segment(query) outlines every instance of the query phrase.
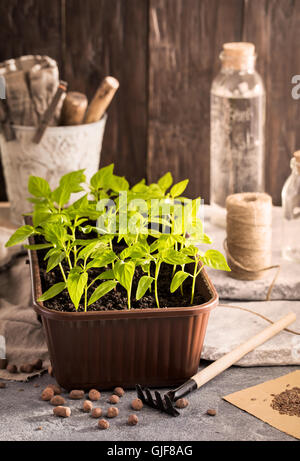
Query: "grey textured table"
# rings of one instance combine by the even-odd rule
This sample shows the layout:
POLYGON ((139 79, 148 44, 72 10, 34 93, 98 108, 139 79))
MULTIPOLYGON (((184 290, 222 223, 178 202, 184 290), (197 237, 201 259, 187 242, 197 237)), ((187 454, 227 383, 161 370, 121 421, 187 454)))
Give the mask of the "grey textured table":
MULTIPOLYGON (((130 402, 136 396, 134 391, 127 392, 119 405, 120 413, 119 417, 111 421, 111 427, 106 431, 100 431, 97 427, 97 421, 81 411, 82 401, 71 401, 72 416, 66 420, 53 416, 53 407, 40 399, 41 390, 48 384, 56 381, 47 374, 24 383, 8 381, 6 389, 0 389, 0 440, 57 441, 61 440, 74 441, 80 440, 133 441, 255 441, 291 441, 295 439, 273 428, 249 414, 224 401, 222 397, 234 392, 286 374, 299 368, 295 366, 274 366, 270 367, 233 367, 217 377, 189 397, 190 405, 177 419, 145 407, 139 414, 139 424, 135 427, 127 427, 126 422, 130 411, 130 402), (217 408, 217 416, 213 417, 206 415, 206 409, 217 408)), ((288 272, 292 277, 293 286, 287 290, 285 285, 280 281, 275 299, 285 297, 292 301, 285 301, 282 307, 282 314, 299 304, 299 282, 299 272, 291 271, 287 265, 283 273, 288 272)), ((215 358, 228 350, 221 350, 213 336, 214 322, 220 322, 217 311, 210 321, 204 351, 207 357, 215 358)), ((221 273, 211 271, 211 277, 225 299, 228 286, 237 283, 228 277, 225 284, 221 273)), ((252 300, 251 307, 269 315, 270 306, 265 303, 253 302, 261 299, 256 295, 252 300)), ((216 246, 221 248, 224 231, 211 229, 216 241, 216 246)), ((243 294, 244 301, 250 299, 248 287, 244 284, 240 284, 238 292, 243 294)), ((281 300, 274 303, 274 319, 281 314, 281 300)), ((98 404, 105 410, 109 405, 106 401, 109 394, 105 393, 98 404)), ((263 328, 268 325, 254 318, 258 326, 252 325, 253 328, 263 328)), ((226 314, 226 318, 237 315, 235 311, 226 314)), ((254 291, 252 286, 250 292, 261 293, 260 286, 254 291)), ((230 335, 231 341, 228 347, 233 347, 233 335, 230 335)), ((0 259, 4 260, 7 255, 0 253, 0 259)), ((221 317, 221 328, 225 328, 221 317)), ((295 339, 294 350, 298 350, 295 339)), ((267 284, 264 280, 264 291, 267 284)), ((6 238, 2 230, 2 238, 6 238)))
MULTIPOLYGON (((61 419, 53 416, 53 408, 49 403, 41 401, 40 396, 42 390, 47 384, 55 381, 48 374, 25 383, 9 382, 6 389, 0 389, 0 440, 17 441, 21 440, 30 441, 91 441, 95 440, 118 441, 267 441, 294 441, 295 439, 275 429, 251 415, 222 400, 223 396, 241 389, 258 384, 266 380, 273 379, 295 370, 298 367, 254 367, 248 368, 232 367, 197 391, 189 396, 190 404, 177 419, 145 407, 139 413, 139 424, 134 427, 128 427, 126 423, 128 415, 132 412, 130 408, 130 402, 135 396, 135 391, 128 391, 118 406, 120 410, 119 416, 111 422, 111 426, 107 431, 102 431, 97 428, 97 421, 81 411, 82 401, 69 401, 73 413, 69 419, 61 419), (217 408, 217 415, 213 417, 206 415, 207 408, 217 408), (33 385, 38 384, 41 386, 37 388, 33 385)), ((98 405, 105 409, 110 405, 106 402, 109 393, 103 393, 98 405)))

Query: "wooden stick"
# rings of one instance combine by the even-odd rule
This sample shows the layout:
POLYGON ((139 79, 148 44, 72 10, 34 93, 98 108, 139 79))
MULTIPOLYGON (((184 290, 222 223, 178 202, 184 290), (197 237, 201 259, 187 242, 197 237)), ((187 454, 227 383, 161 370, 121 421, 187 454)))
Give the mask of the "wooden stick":
POLYGON ((53 114, 61 98, 62 94, 66 92, 68 84, 64 81, 60 81, 57 91, 54 96, 51 102, 51 103, 45 112, 42 120, 33 138, 33 142, 38 144, 41 140, 53 114))
POLYGON ((1 123, 2 131, 7 142, 9 142, 15 140, 16 138, 15 132, 13 127, 11 123, 7 120, 1 123))
POLYGON ((191 378, 196 382, 198 388, 206 383, 238 361, 249 352, 253 350, 257 347, 262 344, 285 328, 296 320, 296 315, 291 312, 253 337, 213 363, 199 372, 191 378))
POLYGON ((72 91, 67 93, 63 103, 61 115, 61 125, 68 126, 80 125, 83 121, 84 117, 88 104, 88 100, 85 94, 76 91, 72 91))
POLYGON ((119 82, 114 77, 108 76, 103 80, 101 84, 98 88, 88 108, 84 119, 84 123, 92 123, 100 120, 110 103, 119 86, 119 82))

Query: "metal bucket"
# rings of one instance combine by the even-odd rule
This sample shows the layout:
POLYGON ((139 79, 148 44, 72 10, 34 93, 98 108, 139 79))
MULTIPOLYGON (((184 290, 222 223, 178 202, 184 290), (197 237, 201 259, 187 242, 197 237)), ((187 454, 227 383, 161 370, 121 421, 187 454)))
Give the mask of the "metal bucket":
POLYGON ((31 211, 31 204, 26 200, 28 196, 28 179, 30 175, 44 177, 49 183, 51 188, 57 187, 61 176, 72 171, 84 169, 88 181, 99 168, 101 148, 107 116, 105 114, 100 121, 94 123, 74 126, 68 126, 48 127, 40 143, 36 144, 31 142, 37 127, 13 126, 17 138, 13 141, 7 142, 2 134, 0 134, 0 147, 8 197, 11 205, 11 220, 17 224, 22 224, 22 213, 31 211))

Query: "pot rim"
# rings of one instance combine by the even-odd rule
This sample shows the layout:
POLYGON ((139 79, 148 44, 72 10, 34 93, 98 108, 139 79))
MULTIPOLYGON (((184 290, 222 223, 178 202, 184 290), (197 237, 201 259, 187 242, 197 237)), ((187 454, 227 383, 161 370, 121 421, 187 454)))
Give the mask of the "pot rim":
MULTIPOLYGON (((60 132, 68 130, 69 131, 80 128, 84 128, 91 129, 98 126, 104 125, 107 119, 107 113, 104 113, 104 114, 101 119, 95 122, 93 122, 85 124, 82 123, 78 125, 72 125, 52 126, 48 126, 46 131, 52 134, 56 134, 56 132, 60 133, 60 132)), ((15 124, 11 126, 18 131, 36 132, 36 127, 32 126, 28 126, 15 124)))

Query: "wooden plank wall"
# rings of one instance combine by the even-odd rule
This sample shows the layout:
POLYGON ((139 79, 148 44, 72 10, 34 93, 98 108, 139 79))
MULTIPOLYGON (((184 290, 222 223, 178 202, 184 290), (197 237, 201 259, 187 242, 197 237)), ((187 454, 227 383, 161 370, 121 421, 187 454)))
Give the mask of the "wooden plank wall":
MULTIPOLYGON (((24 54, 46 54, 58 60, 62 77, 69 82, 70 89, 84 91, 90 98, 102 77, 109 73, 120 79, 121 87, 110 109, 102 153, 101 164, 115 163, 118 173, 125 174, 133 183, 143 177, 154 180, 169 169, 177 180, 190 178, 189 194, 209 199, 209 93, 211 82, 219 67, 218 56, 223 42, 245 40, 255 42, 259 56, 258 67, 266 84, 268 104, 266 140, 266 156, 267 190, 273 195, 274 203, 279 204, 282 185, 289 172, 289 161, 293 150, 300 147, 300 131, 297 124, 300 119, 300 102, 291 98, 291 77, 300 73, 300 0, 53 0, 49 3, 42 0, 0 0, 0 61, 24 54)), ((0 167, 0 200, 5 199, 5 185, 0 167)))

